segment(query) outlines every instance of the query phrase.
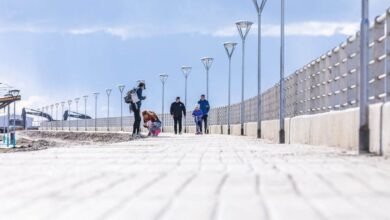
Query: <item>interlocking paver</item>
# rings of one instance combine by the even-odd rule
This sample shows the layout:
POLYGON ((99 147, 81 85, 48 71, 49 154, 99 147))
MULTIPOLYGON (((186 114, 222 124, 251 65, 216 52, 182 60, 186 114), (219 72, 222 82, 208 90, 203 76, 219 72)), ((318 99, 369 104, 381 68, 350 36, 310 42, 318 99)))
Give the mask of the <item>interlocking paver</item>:
POLYGON ((12 220, 23 219, 124 219, 167 220, 178 219, 195 220, 290 219, 368 219, 390 219, 390 172, 390 161, 379 157, 359 156, 339 149, 316 146, 294 145, 278 145, 254 138, 212 135, 202 136, 185 135, 181 136, 163 135, 162 137, 137 140, 132 142, 94 146, 75 146, 67 148, 54 148, 42 151, 4 154, 0 154, 0 219, 12 220))

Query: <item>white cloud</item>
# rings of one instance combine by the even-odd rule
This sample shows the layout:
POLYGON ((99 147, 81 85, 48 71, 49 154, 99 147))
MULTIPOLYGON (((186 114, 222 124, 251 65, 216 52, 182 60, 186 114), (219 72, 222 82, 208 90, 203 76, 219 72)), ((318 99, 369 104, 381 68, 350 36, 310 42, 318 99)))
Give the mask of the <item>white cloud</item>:
MULTIPOLYGON (((327 37, 339 34, 344 35, 352 35, 358 31, 359 26, 357 23, 347 22, 319 22, 313 21, 311 22, 293 23, 285 25, 285 32, 286 36, 323 36, 327 37)), ((263 36, 268 37, 276 37, 280 36, 280 25, 269 25, 265 24, 262 28, 262 32, 263 36)), ((237 35, 237 29, 233 26, 228 26, 230 27, 222 28, 210 34, 217 37, 228 37, 237 35)), ((253 30, 249 33, 255 34, 257 30, 257 26, 253 26, 253 30)))
MULTIPOLYGON (((132 38, 139 38, 177 34, 193 34, 210 35, 216 37, 224 37, 237 36, 237 28, 233 25, 219 29, 215 31, 201 27, 172 26, 166 27, 160 26, 128 25, 126 26, 98 26, 74 28, 50 28, 31 26, 18 26, 10 27, 4 26, 0 27, 0 33, 9 32, 47 33, 57 33, 75 35, 82 35, 105 34, 125 40, 132 38)), ((359 26, 358 23, 346 22, 324 22, 310 21, 312 22, 292 23, 286 25, 285 30, 286 36, 331 36, 339 34, 344 35, 352 35, 357 31, 359 26)), ((271 25, 263 24, 263 36, 268 37, 278 37, 280 33, 280 25, 271 25)), ((255 34, 257 29, 256 24, 252 28, 251 34, 255 34)))

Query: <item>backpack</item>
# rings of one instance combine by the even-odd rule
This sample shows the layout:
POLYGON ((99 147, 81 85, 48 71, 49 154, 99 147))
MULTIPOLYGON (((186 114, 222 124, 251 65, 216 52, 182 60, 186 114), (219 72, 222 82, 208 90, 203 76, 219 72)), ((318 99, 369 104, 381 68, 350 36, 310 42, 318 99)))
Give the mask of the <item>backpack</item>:
POLYGON ((125 103, 129 104, 132 103, 136 103, 141 100, 138 98, 137 89, 138 88, 133 88, 135 89, 130 90, 124 98, 125 103))

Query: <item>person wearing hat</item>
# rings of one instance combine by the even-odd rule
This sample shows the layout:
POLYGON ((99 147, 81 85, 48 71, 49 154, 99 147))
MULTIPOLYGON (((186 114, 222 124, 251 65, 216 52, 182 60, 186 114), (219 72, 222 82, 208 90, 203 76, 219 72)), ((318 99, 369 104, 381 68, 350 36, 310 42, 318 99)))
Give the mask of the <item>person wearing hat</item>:
POLYGON ((174 120, 174 128, 175 134, 182 134, 182 119, 183 115, 186 116, 186 108, 184 104, 180 101, 180 97, 177 97, 175 102, 172 103, 170 109, 170 113, 174 120), (178 126, 179 128, 179 129, 177 128, 178 126))
POLYGON ((200 110, 200 106, 201 105, 197 104, 196 103, 194 111, 192 113, 193 118, 194 116, 194 121, 196 125, 196 135, 201 135, 202 133, 202 121, 203 113, 201 109, 200 110))
POLYGON ((146 99, 146 96, 143 96, 142 93, 146 88, 146 87, 145 83, 141 81, 135 89, 136 89, 136 94, 138 98, 139 99, 135 102, 131 102, 130 104, 130 108, 134 113, 133 135, 134 136, 138 136, 140 135, 141 125, 141 113, 140 115, 141 109, 142 101, 146 99))

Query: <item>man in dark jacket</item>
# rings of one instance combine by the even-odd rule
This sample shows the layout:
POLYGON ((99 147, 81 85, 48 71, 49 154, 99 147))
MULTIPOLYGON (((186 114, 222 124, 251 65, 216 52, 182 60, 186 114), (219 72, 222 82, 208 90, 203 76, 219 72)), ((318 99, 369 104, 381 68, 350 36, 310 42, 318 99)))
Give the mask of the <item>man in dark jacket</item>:
POLYGON ((207 120, 208 118, 208 113, 210 109, 210 106, 208 101, 206 100, 205 95, 201 95, 201 99, 198 102, 199 106, 200 104, 200 109, 203 113, 202 119, 204 123, 204 131, 207 135, 209 133, 207 120))
POLYGON ((176 135, 178 133, 177 126, 179 126, 179 134, 182 134, 182 119, 183 115, 186 116, 186 109, 184 104, 180 101, 180 97, 177 97, 175 102, 172 103, 170 109, 170 113, 174 120, 174 130, 176 135))
POLYGON ((133 137, 136 137, 140 135, 141 116, 140 114, 142 101, 146 99, 146 98, 147 97, 142 95, 143 90, 145 90, 145 83, 141 81, 136 89, 136 93, 138 98, 137 102, 132 102, 130 105, 130 110, 135 113, 134 114, 133 134, 133 137))

